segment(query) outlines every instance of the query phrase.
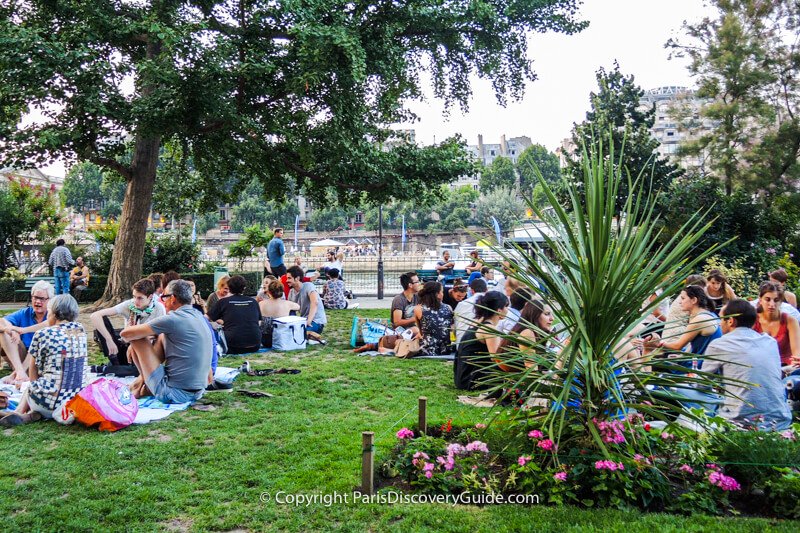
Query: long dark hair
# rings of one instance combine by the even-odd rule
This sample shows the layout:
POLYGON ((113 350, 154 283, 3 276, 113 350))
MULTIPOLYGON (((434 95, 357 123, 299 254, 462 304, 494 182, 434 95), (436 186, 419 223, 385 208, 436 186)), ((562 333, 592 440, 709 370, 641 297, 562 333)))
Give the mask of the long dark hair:
POLYGON ((476 319, 483 321, 491 318, 496 315, 499 310, 508 307, 509 301, 506 295, 498 291, 490 291, 476 299, 474 311, 476 319))
POLYGON ((713 307, 704 289, 704 288, 695 285, 691 285, 684 288, 683 290, 687 295, 688 297, 697 299, 697 305, 702 308, 709 311, 713 311, 713 307))
POLYGON ((778 301, 782 302, 785 301, 784 292, 780 285, 774 282, 768 281, 764 281, 759 287, 759 298, 757 308, 757 312, 759 313, 763 312, 763 307, 760 302, 761 297, 765 294, 769 292, 776 292, 778 301))
MULTIPOLYGON (((543 313, 546 305, 542 300, 531 300, 524 305, 520 314, 520 318, 510 332, 512 334, 520 334, 525 330, 534 327, 542 329, 539 325, 539 320, 543 313)), ((518 344, 506 338, 501 342, 501 349, 507 347, 518 347, 518 344)))
POLYGON ((420 291, 419 290, 418 296, 420 304, 425 306, 436 312, 441 306, 441 302, 438 297, 438 295, 442 290, 442 284, 437 281, 430 281, 425 283, 420 291))

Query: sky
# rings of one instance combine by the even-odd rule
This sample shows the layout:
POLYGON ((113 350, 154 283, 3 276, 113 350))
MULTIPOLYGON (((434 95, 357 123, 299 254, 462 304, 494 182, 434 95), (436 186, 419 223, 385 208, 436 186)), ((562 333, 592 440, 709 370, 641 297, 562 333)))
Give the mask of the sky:
POLYGON ((611 70, 616 59, 624 75, 634 75, 636 83, 645 90, 670 85, 693 87, 684 59, 669 59, 670 51, 663 47, 669 38, 682 36, 683 21, 696 22, 712 12, 701 0, 586 0, 580 9, 580 19, 589 21, 589 27, 582 32, 571 36, 556 34, 535 34, 529 41, 529 55, 539 79, 529 83, 523 99, 518 102, 509 102, 505 108, 497 104, 490 82, 475 79, 469 113, 463 114, 459 107, 452 108, 448 118, 440 101, 429 99, 425 102, 411 102, 408 107, 420 117, 421 121, 401 126, 415 129, 417 144, 427 145, 459 133, 472 145, 477 144, 477 134, 482 134, 485 143, 499 143, 503 133, 508 138, 524 135, 554 151, 570 133, 573 123, 583 121, 589 108, 589 94, 597 89, 595 73, 601 67, 611 70))
MULTIPOLYGON (((508 138, 524 135, 554 151, 570 133, 573 123, 582 121, 589 106, 589 93, 597 89, 595 73, 600 67, 611 69, 615 60, 619 62, 622 74, 634 75, 636 83, 644 89, 673 85, 692 87, 693 83, 688 73, 685 60, 669 58, 669 51, 663 47, 670 37, 681 37, 683 21, 695 22, 711 12, 701 0, 586 0, 580 9, 580 19, 589 21, 589 27, 582 32, 571 36, 556 34, 536 34, 530 38, 528 52, 539 79, 528 84, 523 100, 517 102, 509 101, 505 108, 498 105, 489 81, 473 79, 473 95, 467 115, 455 106, 447 116, 441 101, 429 97, 423 102, 409 102, 407 106, 421 118, 417 123, 396 126, 415 129, 417 144, 427 145, 459 133, 471 144, 477 144, 477 134, 482 134, 485 143, 499 143, 501 134, 508 138)), ((63 176, 65 171, 62 164, 57 163, 43 169, 47 173, 63 176)))

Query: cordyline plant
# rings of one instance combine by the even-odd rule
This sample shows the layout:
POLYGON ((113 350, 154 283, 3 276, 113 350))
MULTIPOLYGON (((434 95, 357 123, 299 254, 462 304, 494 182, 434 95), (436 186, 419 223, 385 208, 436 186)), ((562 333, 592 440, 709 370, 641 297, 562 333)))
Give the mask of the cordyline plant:
MULTIPOLYGON (((487 382, 490 387, 519 391, 533 408, 518 410, 518 414, 547 429, 552 439, 563 446, 568 443, 598 449, 607 455, 608 449, 597 423, 638 412, 650 419, 665 419, 683 413, 699 421, 703 418, 683 411, 676 399, 681 396, 674 388, 689 385, 711 386, 711 376, 700 372, 686 373, 677 363, 692 360, 691 353, 669 359, 646 359, 637 353, 630 354, 629 334, 642 322, 642 318, 667 297, 681 291, 685 278, 696 271, 696 266, 728 243, 720 243, 700 252, 694 248, 713 222, 705 212, 694 215, 667 244, 659 244, 658 218, 653 211, 656 194, 648 188, 648 175, 631 178, 612 153, 604 159, 601 141, 583 152, 583 176, 567 184, 569 207, 560 206, 552 189, 540 175, 541 186, 551 205, 543 210, 530 202, 530 207, 542 222, 544 246, 534 245, 533 254, 518 247, 494 249, 514 266, 510 274, 556 310, 557 321, 549 334, 532 324, 524 324, 537 333, 535 342, 512 333, 506 338, 518 347, 501 354, 505 372, 497 364, 487 382), (623 179, 627 182, 630 195, 620 203, 622 210, 616 213, 615 204, 623 179), (659 289, 664 292, 644 309, 644 302, 659 289), (661 387, 674 387, 672 392, 659 392, 661 387), (537 277, 542 287, 531 281, 537 277)), ((718 385, 721 378, 713 376, 718 385)))

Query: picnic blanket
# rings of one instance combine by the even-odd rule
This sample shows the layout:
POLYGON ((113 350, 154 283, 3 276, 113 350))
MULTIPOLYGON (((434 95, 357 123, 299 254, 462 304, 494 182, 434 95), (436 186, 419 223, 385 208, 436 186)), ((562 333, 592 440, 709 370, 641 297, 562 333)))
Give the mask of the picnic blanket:
MULTIPOLYGON (((442 355, 425 355, 410 357, 406 359, 428 359, 448 361, 454 361, 455 357, 455 354, 446 354, 442 355)), ((372 357, 379 356, 395 357, 394 353, 381 353, 377 351, 366 351, 356 354, 360 356, 368 356, 372 357)))

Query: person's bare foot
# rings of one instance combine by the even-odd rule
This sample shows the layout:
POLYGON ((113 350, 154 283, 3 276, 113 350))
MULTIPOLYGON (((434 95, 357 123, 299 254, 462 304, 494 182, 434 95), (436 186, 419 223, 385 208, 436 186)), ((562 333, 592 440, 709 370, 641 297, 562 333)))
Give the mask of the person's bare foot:
POLYGON ((5 427, 11 427, 28 423, 40 420, 43 416, 37 412, 31 412, 23 414, 20 414, 13 412, 0 419, 0 426, 5 427))
POLYGON ((353 350, 353 353, 361 353, 367 351, 374 351, 378 349, 378 345, 375 343, 368 343, 364 345, 353 350))

